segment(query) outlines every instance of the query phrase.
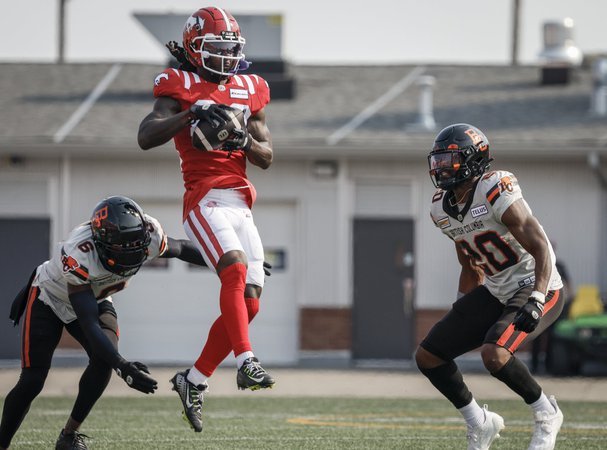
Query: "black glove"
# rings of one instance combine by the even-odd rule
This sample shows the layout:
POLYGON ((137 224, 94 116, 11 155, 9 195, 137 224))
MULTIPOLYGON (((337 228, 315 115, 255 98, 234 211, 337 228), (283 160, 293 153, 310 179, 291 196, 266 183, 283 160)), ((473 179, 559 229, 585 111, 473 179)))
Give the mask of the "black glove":
POLYGON ((214 128, 223 128, 230 119, 230 117, 225 110, 230 108, 229 106, 221 104, 193 104, 190 108, 190 112, 193 117, 193 120, 200 120, 208 122, 214 128))
POLYGON ((149 370, 145 364, 138 362, 131 362, 123 360, 118 365, 116 368, 116 372, 130 387, 146 394, 153 393, 157 388, 157 381, 148 376, 149 370))
POLYGON ((268 263, 264 261, 263 264, 264 272, 266 276, 271 276, 271 273, 269 269, 273 268, 272 267, 271 264, 268 263))
POLYGON ((222 149, 230 152, 238 150, 248 151, 252 144, 252 139, 250 135, 246 126, 241 129, 235 129, 232 134, 230 138, 223 143, 222 149))
POLYGON ((534 331, 538 325, 543 314, 544 308, 544 304, 536 298, 532 296, 530 296, 526 304, 519 309, 514 318, 513 322, 515 330, 524 331, 522 332, 530 333, 534 331))

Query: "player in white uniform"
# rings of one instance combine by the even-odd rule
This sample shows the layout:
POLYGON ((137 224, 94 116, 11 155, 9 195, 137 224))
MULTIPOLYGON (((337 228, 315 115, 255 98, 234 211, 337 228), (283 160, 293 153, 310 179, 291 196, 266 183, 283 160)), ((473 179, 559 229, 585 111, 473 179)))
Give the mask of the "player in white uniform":
POLYGON ((522 343, 531 341, 557 319, 563 307, 562 282, 555 265, 555 256, 547 236, 524 199, 516 177, 511 173, 504 171, 487 172, 490 166, 489 141, 479 128, 466 124, 455 124, 447 127, 438 134, 428 158, 431 178, 438 189, 432 198, 431 217, 437 227, 454 242, 461 270, 457 300, 448 314, 435 325, 420 345, 416 353, 416 361, 420 370, 443 395, 460 411, 468 425, 468 450, 488 449, 505 425, 501 416, 477 405, 453 359, 480 346, 483 363, 488 371, 520 396, 533 409, 535 428, 529 450, 552 450, 564 417, 553 397, 548 398, 527 368, 514 354, 522 343))
POLYGON ((23 315, 22 334, 22 371, 18 382, 5 399, 0 430, 0 449, 6 449, 27 413, 33 400, 41 391, 51 365, 52 356, 61 336, 64 327, 83 346, 89 357, 89 363, 80 380, 78 395, 70 416, 56 443, 56 449, 87 449, 86 445, 78 429, 107 386, 113 369, 133 388, 147 394, 156 391, 157 382, 149 376, 148 368, 142 363, 126 361, 118 352, 118 332, 117 315, 112 303, 111 294, 122 291, 144 262, 159 257, 174 257, 198 265, 206 265, 198 250, 188 240, 178 240, 167 237, 158 221, 142 212, 140 207, 131 199, 117 196, 105 199, 96 206, 91 220, 76 227, 59 247, 50 260, 37 267, 27 285, 18 295, 13 303, 10 316, 16 325, 23 315))

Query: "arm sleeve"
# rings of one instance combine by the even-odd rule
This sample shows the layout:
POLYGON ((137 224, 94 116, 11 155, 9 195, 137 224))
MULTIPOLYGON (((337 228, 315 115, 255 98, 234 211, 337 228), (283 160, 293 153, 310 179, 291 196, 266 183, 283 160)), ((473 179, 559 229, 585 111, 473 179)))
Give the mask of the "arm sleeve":
POLYGON ((208 266, 201 254, 192 242, 188 240, 181 240, 168 237, 168 242, 167 249, 161 257, 168 258, 176 258, 189 263, 201 266, 208 266))
POLYGON ((116 368, 123 359, 122 358, 112 343, 104 333, 99 323, 98 305, 92 290, 85 290, 69 295, 70 302, 76 314, 82 330, 91 346, 93 354, 108 363, 112 368, 116 368))

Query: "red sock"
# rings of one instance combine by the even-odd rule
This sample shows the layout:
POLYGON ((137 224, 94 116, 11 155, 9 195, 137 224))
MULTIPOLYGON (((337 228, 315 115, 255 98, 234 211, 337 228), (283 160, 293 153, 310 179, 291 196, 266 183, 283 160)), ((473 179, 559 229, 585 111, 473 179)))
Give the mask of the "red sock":
POLYGON ((224 268, 220 274, 222 285, 220 292, 220 304, 221 316, 215 321, 210 330, 207 342, 194 366, 206 376, 210 376, 233 348, 235 355, 252 350, 248 336, 248 324, 259 308, 259 299, 244 299, 244 294, 246 275, 246 267, 241 263, 237 263, 224 268))
MULTIPOLYGON (((213 324, 209 332, 207 342, 194 366, 205 376, 210 377, 218 366, 229 354, 232 349, 228 335, 223 320, 223 316, 220 316, 213 324)), ((245 298, 245 303, 247 307, 248 319, 249 324, 259 311, 259 298, 245 298)))

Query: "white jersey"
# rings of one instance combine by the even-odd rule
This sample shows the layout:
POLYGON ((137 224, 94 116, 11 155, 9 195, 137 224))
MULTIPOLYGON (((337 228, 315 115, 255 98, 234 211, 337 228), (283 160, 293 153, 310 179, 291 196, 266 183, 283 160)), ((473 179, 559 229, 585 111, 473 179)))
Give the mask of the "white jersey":
MULTIPOLYGON (((501 221, 502 215, 515 201, 521 199, 527 209, 532 212, 523 197, 517 180, 512 173, 505 171, 493 171, 483 175, 474 188, 474 193, 465 206, 453 206, 454 199, 451 191, 438 190, 433 196, 431 210, 431 217, 437 227, 446 235, 461 246, 466 253, 485 271, 485 284, 489 292, 505 304, 520 288, 535 284, 535 260, 520 244, 501 221)), ((547 238, 552 265, 552 270, 548 290, 559 290, 563 285, 555 265, 555 254, 547 238)))
MULTIPOLYGON (((92 239, 92 234, 89 221, 80 225, 71 231, 66 240, 58 245, 52 257, 37 268, 37 272, 32 284, 40 289, 39 298, 46 304, 51 307, 57 316, 66 324, 75 320, 76 316, 68 297, 67 284, 78 285, 90 285, 95 296, 99 302, 106 300, 111 301, 111 295, 124 289, 132 276, 122 276, 111 272, 104 268, 100 260, 95 246, 92 239)), ((147 262, 163 254, 167 248, 167 237, 158 221, 150 216, 144 215, 150 227, 151 241, 148 248, 147 262)))

